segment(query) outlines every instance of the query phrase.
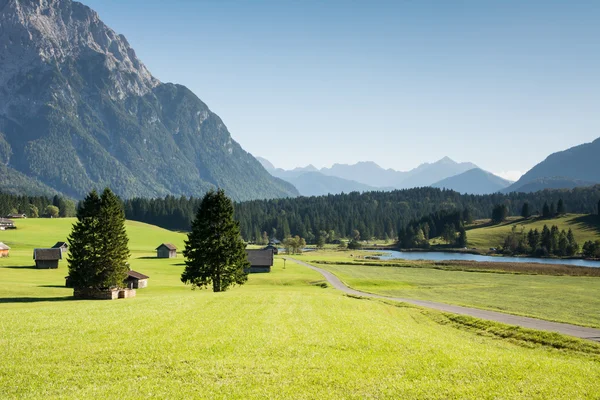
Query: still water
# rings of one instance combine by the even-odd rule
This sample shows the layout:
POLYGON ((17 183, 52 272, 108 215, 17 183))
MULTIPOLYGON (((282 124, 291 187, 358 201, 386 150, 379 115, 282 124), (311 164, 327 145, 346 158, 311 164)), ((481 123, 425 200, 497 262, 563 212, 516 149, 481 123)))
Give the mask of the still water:
POLYGON ((402 259, 411 260, 450 261, 448 260, 471 261, 502 262, 527 263, 535 263, 554 264, 578 266, 600 268, 600 261, 595 261, 576 259, 551 259, 516 257, 499 257, 460 253, 438 252, 405 252, 386 250, 378 251, 373 249, 369 252, 384 254, 378 257, 382 260, 402 259))

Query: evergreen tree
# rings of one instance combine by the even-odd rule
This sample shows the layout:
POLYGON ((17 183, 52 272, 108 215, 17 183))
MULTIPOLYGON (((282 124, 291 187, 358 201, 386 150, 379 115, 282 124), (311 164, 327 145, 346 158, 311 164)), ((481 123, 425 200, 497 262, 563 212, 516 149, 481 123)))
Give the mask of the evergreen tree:
POLYGON ((528 202, 525 202, 522 207, 521 214, 522 217, 525 218, 529 218, 531 215, 529 204, 528 202))
POLYGON ((599 199, 598 206, 598 214, 600 217, 600 201, 599 199))
POLYGON ((501 223, 501 222, 505 221, 508 215, 508 209, 506 205, 502 204, 500 205, 496 205, 493 210, 492 213, 492 222, 495 223, 501 223))
POLYGON ((549 207, 547 202, 545 202, 543 206, 542 214, 543 218, 550 218, 552 214, 551 213, 550 207, 549 207))
POLYGON ((234 213, 233 204, 221 188, 218 192, 210 191, 204 196, 192 225, 192 229, 185 244, 184 254, 186 267, 181 277, 182 282, 189 284, 194 288, 198 287, 202 288, 212 284, 214 292, 226 291, 229 287, 236 284, 241 285, 247 281, 247 274, 245 270, 249 265, 245 249, 245 245, 240 235, 239 223, 233 219, 234 213))
POLYGON ((465 247, 468 245, 467 234, 465 229, 463 225, 460 225, 459 228, 459 235, 458 233, 457 243, 456 243, 458 247, 465 247))
POLYGON ((563 214, 567 211, 566 210, 564 203, 562 199, 559 199, 557 207, 557 213, 559 214, 563 214))
POLYGON ((125 220, 123 208, 118 197, 107 188, 100 198, 94 190, 82 202, 77 214, 78 221, 74 224, 69 240, 69 255, 68 260, 70 281, 75 289, 82 289, 104 290, 115 287, 122 287, 128 271, 127 261, 129 257, 128 240, 125 228, 125 220))
POLYGON ((550 217, 554 217, 556 214, 556 208, 554 202, 552 202, 550 206, 550 217))

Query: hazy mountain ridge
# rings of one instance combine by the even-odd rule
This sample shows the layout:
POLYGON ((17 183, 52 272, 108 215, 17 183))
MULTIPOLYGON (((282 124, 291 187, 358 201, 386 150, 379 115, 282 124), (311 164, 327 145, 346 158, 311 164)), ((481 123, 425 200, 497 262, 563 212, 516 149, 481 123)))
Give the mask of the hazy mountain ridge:
POLYGON ((0 0, 0 124, 0 160, 10 168, 67 195, 80 197, 94 187, 110 186, 122 197, 177 195, 198 195, 211 188, 222 187, 236 200, 290 196, 299 194, 293 186, 270 175, 255 159, 233 140, 223 122, 206 105, 184 86, 159 83, 137 58, 125 38, 104 25, 96 13, 86 6, 70 0, 0 0))
POLYGON ((512 185, 504 190, 505 192, 542 190, 546 188, 558 189, 592 185, 600 182, 600 137, 592 142, 579 145, 560 152, 553 153, 544 160, 535 166, 512 185))
POLYGON ((475 168, 455 176, 444 179, 432 185, 433 187, 453 190, 463 194, 490 194, 499 192, 514 183, 479 168, 475 168))

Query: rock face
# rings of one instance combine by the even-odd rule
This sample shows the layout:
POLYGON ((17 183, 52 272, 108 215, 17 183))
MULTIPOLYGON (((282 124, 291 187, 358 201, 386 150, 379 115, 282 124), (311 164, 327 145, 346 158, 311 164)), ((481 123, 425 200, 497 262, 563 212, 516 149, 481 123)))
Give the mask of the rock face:
POLYGON ((80 197, 93 188, 109 186, 123 197, 177 195, 199 195, 211 188, 220 187, 236 200, 290 196, 299 194, 292 185, 270 176, 255 159, 234 141, 221 119, 190 91, 183 86, 158 82, 136 56, 126 39, 105 25, 94 11, 82 4, 69 0, 0 0, 0 161, 11 171, 18 171, 35 181, 71 196, 80 197))

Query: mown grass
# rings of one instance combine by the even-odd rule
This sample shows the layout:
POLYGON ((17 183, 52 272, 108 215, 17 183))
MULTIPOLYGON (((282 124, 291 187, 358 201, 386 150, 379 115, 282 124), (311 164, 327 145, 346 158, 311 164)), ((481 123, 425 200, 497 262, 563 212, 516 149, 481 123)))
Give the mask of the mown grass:
POLYGON ((334 273, 347 284, 353 288, 367 292, 397 297, 436 301, 451 304, 487 309, 550 320, 600 328, 600 279, 595 277, 551 276, 515 274, 502 274, 430 268, 381 267, 374 266, 318 264, 319 266, 334 273))
POLYGON ((548 219, 539 218, 519 219, 513 219, 505 223, 498 225, 485 226, 467 230, 468 246, 482 250, 486 250, 498 247, 503 244, 506 237, 515 225, 519 232, 523 227, 527 233, 531 229, 537 229, 541 232, 544 225, 550 226, 555 225, 561 230, 565 230, 572 229, 576 239, 581 246, 586 241, 590 240, 594 241, 600 239, 600 217, 596 215, 567 214, 556 218, 548 219))
POLYGON ((60 287, 67 270, 64 261, 58 270, 38 271, 29 267, 31 247, 59 240, 70 224, 65 220, 46 225, 46 233, 35 232, 36 221, 28 222, 32 238, 21 231, 0 234, 3 241, 12 243, 16 256, 0 261, 0 380, 0 398, 405 398, 592 398, 600 392, 600 358, 592 351, 578 351, 546 345, 527 345, 496 335, 485 335, 488 325, 465 328, 465 324, 444 322, 442 314, 415 308, 349 298, 330 288, 321 288, 322 275, 287 261, 285 270, 279 258, 271 273, 251 275, 247 284, 220 295, 204 290, 193 291, 179 282, 182 260, 159 260, 148 258, 158 243, 167 240, 179 245, 185 236, 141 224, 128 223, 134 268, 151 276, 149 288, 138 291, 136 299, 113 301, 71 301, 72 290, 60 287))

